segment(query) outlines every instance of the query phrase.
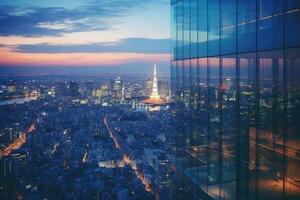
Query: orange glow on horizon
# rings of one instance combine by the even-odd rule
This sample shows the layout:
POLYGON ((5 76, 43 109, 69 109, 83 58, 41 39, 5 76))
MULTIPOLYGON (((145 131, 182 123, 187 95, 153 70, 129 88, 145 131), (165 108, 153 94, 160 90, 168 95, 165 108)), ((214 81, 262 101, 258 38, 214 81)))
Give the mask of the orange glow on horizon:
POLYGON ((44 66, 93 66, 114 65, 118 65, 126 63, 136 62, 140 62, 169 61, 170 54, 157 54, 135 53, 116 53, 112 52, 106 53, 28 53, 14 52, 7 48, 0 48, 0 64, 5 65, 12 65, 37 66, 41 67, 44 66))

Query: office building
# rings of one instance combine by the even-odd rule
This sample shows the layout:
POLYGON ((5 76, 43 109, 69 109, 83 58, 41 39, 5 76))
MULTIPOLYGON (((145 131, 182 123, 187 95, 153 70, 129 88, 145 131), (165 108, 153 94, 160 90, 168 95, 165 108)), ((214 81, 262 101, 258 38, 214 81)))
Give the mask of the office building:
POLYGON ((80 93, 79 92, 79 87, 78 83, 74 81, 70 81, 69 84, 69 95, 72 97, 78 97, 80 93))
POLYGON ((116 104, 120 104, 122 103, 124 99, 124 95, 123 82, 119 76, 114 80, 114 81, 112 85, 112 93, 113 103, 116 104))
POLYGON ((184 123, 184 128, 178 130, 177 142, 182 152, 177 152, 177 158, 174 163, 190 180, 190 186, 194 192, 194 199, 202 198, 223 199, 300 199, 300 175, 299 171, 300 163, 300 124, 299 120, 300 104, 300 1, 295 0, 174 0, 171 3, 172 27, 171 93, 173 101, 182 107, 184 112, 197 113, 198 122, 193 121, 184 123), (206 198, 202 195, 199 190, 204 191, 206 198))
POLYGON ((8 93, 16 93, 17 89, 17 83, 13 81, 10 81, 7 86, 8 93))
POLYGON ((67 86, 65 82, 58 82, 57 84, 56 82, 55 91, 55 96, 58 97, 63 97, 67 96, 67 90, 68 90, 67 86))

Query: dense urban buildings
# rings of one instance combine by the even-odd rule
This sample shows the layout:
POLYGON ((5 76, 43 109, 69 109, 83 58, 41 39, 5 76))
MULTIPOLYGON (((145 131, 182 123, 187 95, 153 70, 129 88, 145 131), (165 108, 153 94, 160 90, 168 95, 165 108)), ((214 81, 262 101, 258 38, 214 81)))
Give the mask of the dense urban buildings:
POLYGON ((173 180, 180 182, 179 178, 171 170, 171 165, 168 160, 169 144, 165 142, 173 132, 170 125, 171 113, 165 109, 164 110, 156 109, 154 113, 145 106, 144 100, 149 99, 153 90, 153 79, 155 79, 155 93, 162 98, 167 98, 169 91, 169 77, 144 76, 86 75, 75 76, 69 75, 54 75, 14 76, 3 76, 1 80, 0 101, 0 200, 19 199, 115 199, 121 200, 134 199, 152 199, 172 196, 175 191, 170 187, 173 180))
POLYGON ((174 141, 175 166, 189 181, 187 186, 193 191, 193 199, 203 198, 203 192, 208 199, 300 199, 300 175, 299 171, 300 163, 300 123, 299 119, 300 107, 299 97, 300 93, 300 1, 293 0, 172 0, 171 4, 172 18, 172 39, 171 86, 172 100, 180 105, 182 112, 178 118, 181 122, 176 135, 178 139, 174 141))

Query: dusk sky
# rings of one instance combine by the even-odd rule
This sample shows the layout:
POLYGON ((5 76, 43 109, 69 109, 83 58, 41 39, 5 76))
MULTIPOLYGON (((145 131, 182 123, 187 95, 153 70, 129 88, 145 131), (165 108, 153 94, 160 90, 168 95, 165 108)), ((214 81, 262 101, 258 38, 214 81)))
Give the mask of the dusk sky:
POLYGON ((46 72, 54 73, 77 72, 134 73, 150 73, 152 64, 157 62, 160 73, 168 73, 169 69, 170 23, 169 0, 69 0, 65 1, 59 0, 0 0, 0 72, 46 72))

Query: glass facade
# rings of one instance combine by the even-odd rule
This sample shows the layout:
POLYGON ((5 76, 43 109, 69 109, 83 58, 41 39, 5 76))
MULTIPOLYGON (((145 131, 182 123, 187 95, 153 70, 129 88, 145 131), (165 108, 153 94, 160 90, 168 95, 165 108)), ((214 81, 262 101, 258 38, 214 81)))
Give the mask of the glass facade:
POLYGON ((181 174, 188 179, 187 186, 193 193, 193 199, 207 198, 212 199, 300 199, 300 131, 300 0, 173 0, 171 3, 172 27, 171 95, 173 100, 180 107, 178 117, 179 122, 174 142, 174 165, 181 174))

